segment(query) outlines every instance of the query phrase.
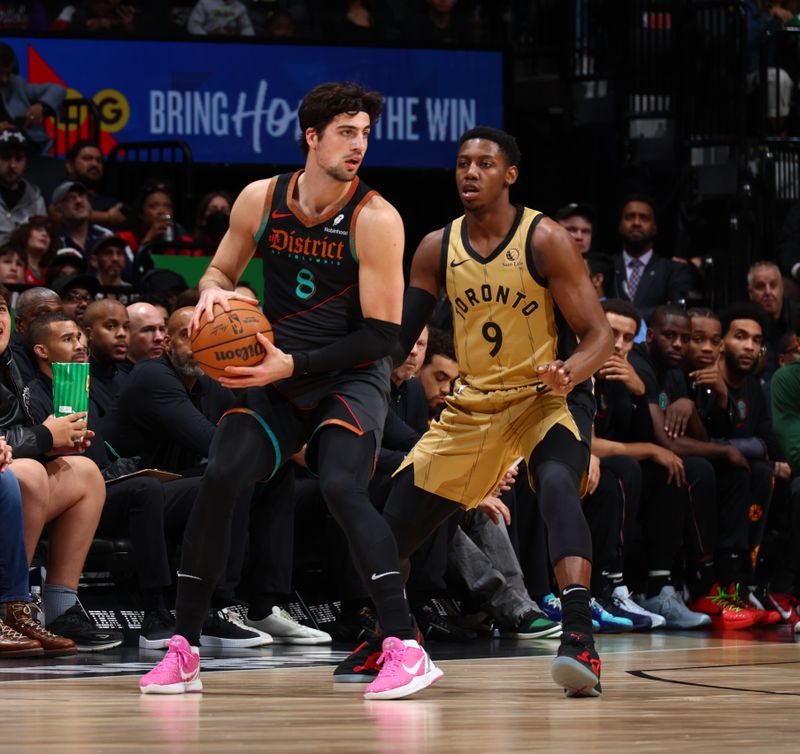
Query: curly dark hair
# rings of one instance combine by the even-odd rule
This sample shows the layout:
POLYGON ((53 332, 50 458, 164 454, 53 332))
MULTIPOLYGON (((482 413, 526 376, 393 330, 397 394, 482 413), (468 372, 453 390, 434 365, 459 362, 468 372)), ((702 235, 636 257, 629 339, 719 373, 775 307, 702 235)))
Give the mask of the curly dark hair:
POLYGON ((312 128, 321 136, 326 126, 338 115, 366 112, 370 119, 370 124, 374 125, 380 116, 383 108, 383 96, 375 91, 368 91, 356 83, 350 82, 328 82, 315 87, 305 96, 298 111, 298 118, 301 132, 299 140, 299 145, 304 155, 308 154, 309 148, 306 138, 306 130, 312 128))

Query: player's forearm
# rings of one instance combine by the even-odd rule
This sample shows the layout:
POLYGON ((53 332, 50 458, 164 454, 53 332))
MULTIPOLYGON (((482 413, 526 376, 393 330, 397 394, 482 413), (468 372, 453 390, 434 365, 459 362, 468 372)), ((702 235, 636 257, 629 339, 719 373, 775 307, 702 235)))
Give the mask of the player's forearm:
POLYGON ((626 455, 638 461, 648 460, 652 460, 655 454, 655 446, 650 443, 642 442, 624 443, 595 437, 592 441, 592 452, 601 459, 613 456, 626 455))
POLYGON ((611 355, 613 351, 613 339, 610 328, 604 327, 599 327, 592 330, 583 337, 573 353, 565 362, 571 376, 573 385, 579 384, 596 373, 611 355))
POLYGON ((390 355, 396 350, 400 326, 394 323, 369 318, 364 321, 363 326, 339 340, 317 349, 291 353, 294 363, 293 376, 334 372, 343 369, 363 366, 390 355))
POLYGON ((212 265, 209 266, 199 282, 198 289, 200 292, 212 288, 220 288, 224 290, 235 290, 235 281, 231 280, 228 276, 219 269, 212 265))

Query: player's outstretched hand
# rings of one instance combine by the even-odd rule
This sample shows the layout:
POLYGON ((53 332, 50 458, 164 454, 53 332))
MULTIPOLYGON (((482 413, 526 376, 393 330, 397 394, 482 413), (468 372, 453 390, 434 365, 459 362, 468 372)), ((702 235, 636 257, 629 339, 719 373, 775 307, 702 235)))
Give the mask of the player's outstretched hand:
POLYGON ((198 330, 204 323, 214 321, 214 306, 219 305, 227 313, 231 308, 229 301, 238 300, 257 306, 258 300, 242 294, 216 287, 211 287, 202 291, 196 305, 190 326, 190 336, 198 330))
POLYGON ((495 525, 499 525, 502 519, 505 521, 506 525, 510 525, 511 521, 511 516, 510 511, 506 505, 499 498, 492 496, 488 496, 478 504, 477 508, 487 515, 495 525))
POLYGON ((554 361, 537 367, 537 373, 542 383, 549 387, 553 392, 563 395, 567 395, 574 388, 570 367, 561 360, 554 361))
POLYGON ((294 361, 291 355, 287 354, 278 348, 265 336, 260 332, 255 335, 265 350, 265 357, 260 363, 249 367, 237 367, 229 366, 225 368, 223 376, 219 377, 219 382, 226 387, 233 389, 241 388, 265 386, 292 375, 294 368, 294 361))

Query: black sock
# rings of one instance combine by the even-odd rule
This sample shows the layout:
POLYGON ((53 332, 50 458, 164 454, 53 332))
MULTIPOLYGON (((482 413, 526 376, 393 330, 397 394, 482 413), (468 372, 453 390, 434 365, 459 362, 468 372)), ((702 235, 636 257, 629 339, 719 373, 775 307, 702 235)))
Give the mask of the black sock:
POLYGON ((590 603, 590 592, 588 588, 579 584, 571 584, 561 589, 562 623, 563 635, 575 632, 585 634, 591 637, 592 633, 592 621, 590 603))
POLYGON ((162 588, 151 588, 149 589, 143 589, 142 592, 144 612, 148 613, 167 608, 162 588))
POLYGON ((385 575, 371 583, 372 598, 376 605, 380 616, 381 630, 384 636, 393 636, 403 640, 416 639, 416 633, 405 595, 403 577, 398 573, 385 575))
POLYGON ((176 626, 175 633, 184 637, 193 646, 199 646, 202 627, 208 611, 209 601, 209 590, 205 580, 198 577, 190 577, 179 574, 176 602, 176 626))
POLYGON ((687 570, 687 585, 692 601, 709 594, 713 585, 718 580, 717 567, 714 561, 712 560, 688 565, 687 570))
POLYGON ((651 597, 658 595, 664 586, 671 585, 671 576, 669 570, 654 570, 647 573, 646 588, 646 596, 651 597))
POLYGON ((263 593, 252 599, 248 607, 247 613, 249 619, 258 621, 264 619, 272 613, 272 608, 280 603, 275 593, 263 593))

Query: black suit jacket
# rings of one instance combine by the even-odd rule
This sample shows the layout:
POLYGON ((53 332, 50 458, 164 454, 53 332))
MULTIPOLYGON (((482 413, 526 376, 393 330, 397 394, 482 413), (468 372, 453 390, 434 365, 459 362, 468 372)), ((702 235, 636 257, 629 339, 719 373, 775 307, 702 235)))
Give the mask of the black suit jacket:
MULTIPOLYGON (((693 284, 692 272, 688 264, 682 264, 653 254, 643 272, 633 303, 647 319, 657 307, 666 303, 675 303, 691 289, 693 284)), ((630 301, 623 253, 613 255, 614 271, 613 283, 608 296, 630 301)))

